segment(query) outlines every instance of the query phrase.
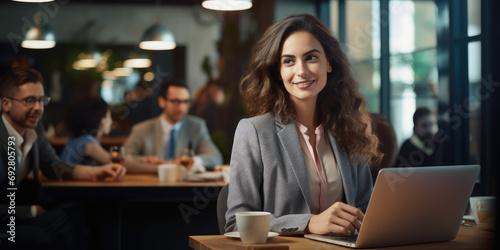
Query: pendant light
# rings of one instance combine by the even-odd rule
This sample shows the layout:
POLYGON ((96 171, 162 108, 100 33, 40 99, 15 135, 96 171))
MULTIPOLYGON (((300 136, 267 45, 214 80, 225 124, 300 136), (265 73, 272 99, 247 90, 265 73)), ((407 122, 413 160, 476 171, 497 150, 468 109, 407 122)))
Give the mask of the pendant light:
POLYGON ((39 3, 52 2, 55 0, 13 0, 11 1, 18 2, 33 3, 39 3))
POLYGON ((160 21, 159 16, 155 17, 155 22, 152 26, 147 29, 142 37, 141 41, 139 44, 139 48, 146 50, 173 50, 176 46, 175 39, 173 33, 168 29, 163 26, 159 23, 160 21))
POLYGON ((32 49, 47 49, 52 48, 56 45, 55 39, 55 35, 51 27, 47 24, 41 26, 41 15, 38 13, 35 18, 35 25, 28 29, 26 33, 23 41, 21 44, 22 47, 32 49))
POLYGON ((252 0, 206 0, 202 2, 202 6, 207 9, 213 10, 224 11, 234 11, 250 9, 252 6, 252 0))
POLYGON ((132 51, 129 55, 129 59, 125 60, 124 62, 124 66, 131 68, 148 68, 151 66, 152 62, 146 54, 139 52, 132 51))

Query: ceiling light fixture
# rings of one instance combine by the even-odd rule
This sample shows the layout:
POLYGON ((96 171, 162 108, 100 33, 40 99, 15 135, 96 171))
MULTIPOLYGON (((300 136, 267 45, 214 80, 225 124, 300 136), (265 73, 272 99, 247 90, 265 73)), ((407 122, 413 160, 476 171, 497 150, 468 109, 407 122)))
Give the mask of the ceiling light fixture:
POLYGON ((52 2, 55 0, 13 0, 11 1, 18 2, 33 3, 41 3, 48 2, 52 2))
POLYGON ((113 75, 118 78, 122 77, 126 77, 132 74, 133 73, 133 69, 128 67, 123 66, 121 61, 117 61, 116 63, 115 61, 115 67, 112 71, 113 75))
POLYGON ((47 49, 55 47, 56 42, 55 41, 55 35, 51 27, 47 24, 41 26, 41 16, 38 12, 35 17, 35 25, 30 28, 26 33, 24 39, 21 44, 22 48, 37 49, 47 49))
POLYGON ((202 2, 202 6, 207 9, 213 10, 224 11, 234 11, 250 9, 252 6, 252 0, 206 0, 202 2))
POLYGON ((143 53, 137 53, 133 51, 131 52, 130 53, 130 58, 124 61, 124 65, 125 67, 136 68, 148 68, 150 67, 152 63, 151 61, 147 55, 143 53))
POLYGON ((73 63, 73 69, 78 70, 87 70, 93 68, 94 68, 98 65, 101 60, 101 54, 98 52, 91 52, 87 53, 81 52, 78 56, 79 61, 78 59, 77 61, 73 63))
POLYGON ((176 46, 175 39, 173 33, 168 29, 163 26, 159 23, 160 21, 159 16, 155 17, 155 22, 152 26, 147 29, 142 37, 141 41, 139 44, 139 48, 146 50, 173 50, 176 46))

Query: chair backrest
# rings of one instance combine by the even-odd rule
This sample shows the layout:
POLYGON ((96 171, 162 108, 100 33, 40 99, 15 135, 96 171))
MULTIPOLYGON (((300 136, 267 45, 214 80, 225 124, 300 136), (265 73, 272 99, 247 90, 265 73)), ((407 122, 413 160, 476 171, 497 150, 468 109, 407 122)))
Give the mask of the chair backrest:
POLYGON ((228 208, 227 208, 228 188, 228 184, 226 184, 221 190, 218 197, 217 204, 217 214, 219 229, 221 235, 225 234, 225 226, 226 222, 225 215, 228 208))
POLYGON ((370 113, 372 120, 372 126, 374 134, 378 137, 380 143, 377 149, 384 154, 382 160, 377 164, 371 164, 371 170, 374 183, 380 169, 394 166, 398 152, 397 140, 395 132, 389 120, 380 114, 370 113))

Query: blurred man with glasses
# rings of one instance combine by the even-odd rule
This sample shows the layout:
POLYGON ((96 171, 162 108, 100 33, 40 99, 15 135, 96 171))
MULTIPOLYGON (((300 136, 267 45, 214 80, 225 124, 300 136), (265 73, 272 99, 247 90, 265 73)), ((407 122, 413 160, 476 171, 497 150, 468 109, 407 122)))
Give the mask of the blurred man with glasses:
POLYGON ((158 105, 163 110, 160 116, 136 124, 124 145, 127 156, 131 156, 146 163, 173 162, 180 164, 180 158, 184 150, 190 147, 194 152, 194 161, 197 165, 210 168, 222 163, 222 156, 219 150, 212 141, 208 129, 204 120, 195 116, 187 115, 191 100, 189 90, 182 80, 171 78, 173 79, 167 79, 162 82, 158 99, 158 105))
POLYGON ((117 181, 122 179, 125 172, 124 166, 116 164, 110 164, 99 167, 67 164, 61 160, 47 140, 42 124, 38 122, 42 116, 45 107, 50 101, 50 97, 45 96, 43 87, 41 74, 36 70, 28 68, 12 68, 4 75, 0 82, 1 111, 0 132, 0 246, 17 249, 34 248, 43 249, 84 249, 86 244, 85 229, 82 216, 77 210, 69 208, 46 208, 37 204, 37 196, 39 184, 39 170, 48 178, 53 179, 98 180, 111 179, 117 181))

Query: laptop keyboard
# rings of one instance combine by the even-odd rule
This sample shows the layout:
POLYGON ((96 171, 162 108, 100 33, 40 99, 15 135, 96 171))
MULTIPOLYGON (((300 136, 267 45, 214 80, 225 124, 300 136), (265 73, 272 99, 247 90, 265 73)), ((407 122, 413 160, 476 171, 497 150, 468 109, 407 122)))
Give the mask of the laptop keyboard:
POLYGON ((327 235, 326 235, 322 235, 321 237, 326 238, 324 239, 339 240, 349 242, 355 243, 357 239, 358 235, 346 236, 327 235))

